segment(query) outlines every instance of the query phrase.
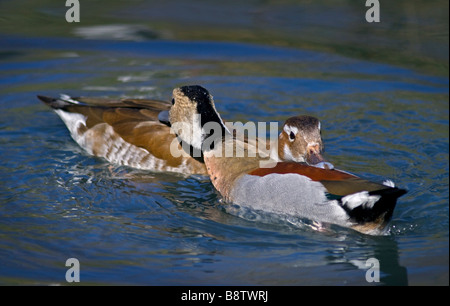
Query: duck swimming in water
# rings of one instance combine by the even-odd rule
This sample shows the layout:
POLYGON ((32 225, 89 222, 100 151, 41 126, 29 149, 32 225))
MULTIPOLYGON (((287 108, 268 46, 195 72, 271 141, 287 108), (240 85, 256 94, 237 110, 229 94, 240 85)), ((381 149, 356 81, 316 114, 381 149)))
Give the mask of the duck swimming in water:
MULTIPOLYGON (((272 167, 261 167, 261 161, 270 160, 270 154, 260 153, 252 144, 240 141, 234 137, 224 123, 215 107, 213 98, 205 88, 197 85, 180 87, 173 90, 173 104, 169 112, 169 117, 172 127, 179 125, 186 129, 173 128, 178 138, 189 146, 202 152, 207 171, 214 186, 227 202, 256 210, 310 219, 314 221, 335 224, 353 229, 366 234, 380 234, 386 227, 392 216, 398 198, 407 192, 390 184, 381 184, 369 181, 347 172, 330 167, 317 167, 299 162, 292 152, 300 151, 291 148, 279 147, 279 158, 272 167), (247 153, 242 157, 226 155, 226 151, 236 152, 239 148, 247 153), (219 127, 219 132, 211 134, 211 130, 206 127, 210 122, 219 127), (281 161, 280 161, 288 156, 290 161, 281 161), (257 152, 256 156, 251 156, 250 152, 257 152)), ((317 161, 322 162, 315 153, 320 150, 321 144, 310 141, 304 136, 303 149, 317 161)), ((301 128, 296 130, 289 123, 280 136, 294 139, 306 132, 301 128)), ((314 125, 312 119, 307 126, 314 125)))
MULTIPOLYGON (((176 139, 176 135, 171 131, 168 115, 172 103, 165 101, 142 99, 128 99, 114 100, 102 98, 74 98, 62 94, 58 99, 39 95, 38 98, 53 109, 65 123, 72 137, 85 151, 94 156, 101 157, 114 164, 129 166, 134 168, 155 171, 177 172, 188 175, 193 174, 208 175, 200 154, 194 158, 187 154, 172 154, 174 142, 178 151, 183 152, 176 139)), ((288 119, 284 125, 277 144, 272 144, 274 148, 272 155, 273 159, 279 161, 307 162, 311 164, 318 164, 323 161, 321 154, 323 147, 320 132, 320 122, 316 118, 308 116, 296 116, 288 119)))

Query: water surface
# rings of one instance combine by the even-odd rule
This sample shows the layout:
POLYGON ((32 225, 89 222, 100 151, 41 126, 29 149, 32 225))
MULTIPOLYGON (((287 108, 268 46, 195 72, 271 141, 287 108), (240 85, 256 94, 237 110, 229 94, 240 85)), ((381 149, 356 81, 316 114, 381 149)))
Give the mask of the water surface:
MULTIPOLYGON (((325 33, 308 44, 291 33, 286 39, 287 29, 310 25, 301 31, 326 33, 320 18, 296 21, 301 7, 283 22, 277 16, 290 8, 274 5, 272 13, 252 2, 235 16, 236 38, 223 29, 228 23, 212 26, 200 37, 190 37, 199 26, 220 23, 207 19, 177 22, 171 14, 167 24, 135 25, 145 11, 154 16, 158 11, 143 4, 128 7, 113 28, 110 16, 120 16, 113 5, 100 19, 107 30, 98 27, 88 16, 78 25, 61 24, 66 32, 60 33, 56 24, 64 10, 44 3, 27 11, 30 19, 17 21, 17 30, 5 25, 0 33, 0 266, 0 284, 65 284, 65 260, 75 256, 81 263, 81 284, 221 285, 367 285, 365 263, 370 257, 380 260, 381 285, 448 285, 449 183, 448 59, 442 59, 438 51, 416 50, 402 51, 402 59, 356 55, 342 50, 325 33), (145 172, 113 165, 87 154, 74 143, 61 120, 35 98, 37 94, 56 95, 63 93, 79 96, 124 97, 169 99, 173 87, 200 83, 214 95, 217 108, 225 119, 245 121, 282 121, 294 114, 311 114, 321 119, 327 157, 337 167, 379 182, 389 178, 409 192, 398 201, 387 235, 373 238, 335 225, 319 232, 307 221, 241 210, 224 205, 207 178, 198 176, 186 177, 177 174, 145 172), (265 28, 254 20, 247 21, 238 15, 258 8, 276 20, 271 37, 254 29, 265 28), (248 43, 242 36, 248 28, 253 29, 248 43), (46 20, 55 26, 44 27, 39 20, 46 20), (41 32, 31 31, 30 24, 40 28, 41 32), (321 24, 322 32, 315 28, 313 24, 321 24), (273 37, 285 42, 277 44, 273 37)), ((448 16, 435 27, 436 37, 427 36, 416 45, 429 41, 448 50, 448 16), (443 39, 441 30, 446 21, 447 32, 443 39)), ((390 55, 403 48, 394 30, 391 35, 369 32, 370 36, 393 46, 390 55)), ((358 35, 341 25, 339 31, 347 33, 342 44, 351 50, 358 35)), ((340 8, 348 16, 354 16, 355 7, 350 11, 340 8)), ((224 10, 236 8, 232 1, 224 10)), ((396 11, 397 15, 408 16, 404 11, 396 11)), ((161 4, 159 13, 167 11, 161 4)), ((7 1, 1 5, 15 6, 7 1)), ((218 9, 210 6, 212 14, 218 9)))

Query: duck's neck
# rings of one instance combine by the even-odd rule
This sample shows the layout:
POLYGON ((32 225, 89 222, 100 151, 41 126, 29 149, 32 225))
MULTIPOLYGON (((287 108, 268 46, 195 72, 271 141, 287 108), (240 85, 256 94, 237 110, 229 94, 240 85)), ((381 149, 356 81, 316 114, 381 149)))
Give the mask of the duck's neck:
POLYGON ((205 116, 195 115, 190 123, 178 122, 172 123, 172 128, 176 135, 178 140, 184 151, 194 158, 203 161, 203 155, 205 152, 209 152, 216 149, 222 142, 229 131, 221 119, 220 116, 212 114, 211 116, 205 116))
POLYGON ((201 137, 201 148, 202 152, 206 152, 215 149, 217 145, 222 142, 227 134, 230 134, 230 132, 222 120, 219 114, 215 111, 211 112, 200 112, 201 116, 200 115, 201 137))

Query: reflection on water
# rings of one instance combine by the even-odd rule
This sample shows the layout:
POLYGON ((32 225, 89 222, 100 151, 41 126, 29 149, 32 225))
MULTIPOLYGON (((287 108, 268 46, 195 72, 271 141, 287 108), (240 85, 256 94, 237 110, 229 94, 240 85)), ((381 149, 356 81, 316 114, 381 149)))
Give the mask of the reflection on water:
POLYGON ((89 39, 112 40, 124 40, 143 41, 145 40, 159 38, 155 33, 148 31, 146 27, 141 25, 98 25, 96 26, 89 26, 85 27, 81 26, 74 29, 74 34, 83 38, 89 39))
POLYGON ((177 4, 136 1, 131 5, 116 1, 108 1, 109 10, 100 10, 105 3, 84 4, 81 24, 59 23, 66 8, 49 1, 23 3, 25 10, 17 10, 17 1, 0 2, 0 9, 9 13, 0 34, 0 203, 0 284, 65 284, 65 259, 77 257, 82 265, 82 284, 225 285, 373 285, 366 282, 366 261, 373 257, 380 261, 380 284, 396 285, 417 284, 448 284, 448 17, 441 8, 448 1, 383 3, 382 22, 376 26, 359 22, 360 6, 351 0, 340 6, 323 1, 311 4, 256 2, 207 5, 194 2, 177 4), (327 157, 335 166, 377 181, 389 179, 410 192, 399 200, 387 236, 370 237, 336 226, 318 226, 310 221, 265 214, 223 204, 207 178, 147 172, 111 165, 100 159, 89 156, 73 142, 60 119, 35 98, 36 94, 56 95, 66 93, 73 95, 167 99, 175 86, 200 83, 210 90, 223 117, 238 121, 283 121, 294 114, 310 114, 321 119, 327 157))

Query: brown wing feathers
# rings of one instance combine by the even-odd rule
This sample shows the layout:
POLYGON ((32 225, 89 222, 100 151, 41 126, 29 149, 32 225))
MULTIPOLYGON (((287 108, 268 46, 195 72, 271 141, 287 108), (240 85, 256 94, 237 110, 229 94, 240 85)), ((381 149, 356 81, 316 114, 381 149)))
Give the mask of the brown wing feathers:
POLYGON ((280 162, 273 168, 260 168, 248 173, 251 175, 264 176, 273 173, 285 174, 290 173, 299 174, 310 178, 311 180, 320 182, 327 190, 331 194, 339 196, 343 196, 362 191, 370 191, 368 192, 391 188, 381 184, 371 182, 360 178, 351 174, 337 170, 322 169, 304 164, 289 162, 280 162))
MULTIPOLYGON (((170 152, 170 146, 176 135, 170 133, 170 129, 167 125, 163 124, 158 121, 158 114, 162 111, 170 110, 170 103, 165 101, 137 99, 114 100, 110 100, 98 98, 72 98, 78 103, 62 99, 58 99, 42 96, 38 96, 38 98, 54 109, 62 109, 69 112, 79 113, 86 117, 86 128, 95 130, 100 138, 101 130, 105 128, 102 123, 110 125, 119 136, 127 142, 134 145, 145 149, 152 155, 167 162, 167 166, 176 167, 180 165, 183 161, 182 157, 174 158, 170 152)), ((194 172, 199 173, 205 172, 204 165, 194 160, 187 159, 187 164, 194 172)))

